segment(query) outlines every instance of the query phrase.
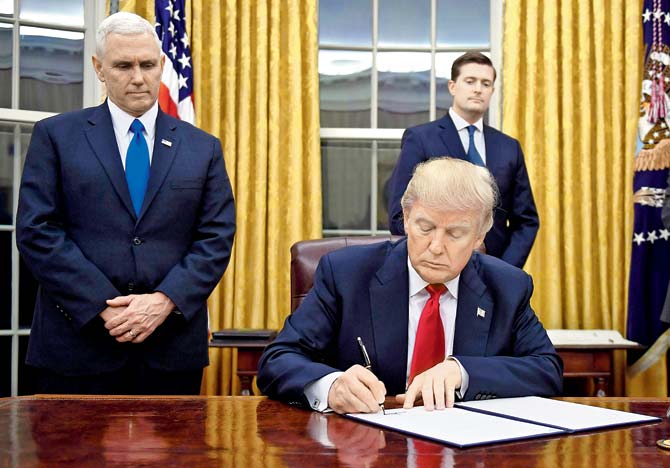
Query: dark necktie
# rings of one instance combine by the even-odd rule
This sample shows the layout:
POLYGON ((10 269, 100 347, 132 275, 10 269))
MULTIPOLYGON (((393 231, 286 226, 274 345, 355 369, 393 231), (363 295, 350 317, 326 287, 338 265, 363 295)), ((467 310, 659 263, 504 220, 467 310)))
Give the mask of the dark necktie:
POLYGON ((473 124, 467 127, 469 134, 469 143, 467 155, 468 160, 473 164, 481 166, 485 166, 484 162, 476 148, 474 140, 474 134, 477 129, 473 124))
POLYGON ((408 383, 411 384, 412 380, 419 374, 431 368, 445 359, 445 342, 444 329, 439 311, 440 306, 439 301, 440 297, 447 289, 444 284, 431 284, 425 287, 430 296, 423 309, 420 318, 416 334, 409 379, 408 383))
POLYGON ((148 146, 143 134, 144 127, 140 120, 136 119, 131 124, 130 129, 134 134, 128 148, 126 156, 126 178, 133 206, 137 215, 139 216, 146 190, 149 176, 149 170, 150 166, 148 146))

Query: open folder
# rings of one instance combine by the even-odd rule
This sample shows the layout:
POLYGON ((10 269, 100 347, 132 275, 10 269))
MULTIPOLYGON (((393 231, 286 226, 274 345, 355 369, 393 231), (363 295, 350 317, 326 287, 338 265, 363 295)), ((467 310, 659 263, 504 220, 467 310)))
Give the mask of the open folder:
POLYGON ((479 445, 533 438, 606 428, 637 423, 658 422, 660 418, 651 416, 538 397, 522 397, 457 403, 454 408, 437 411, 427 411, 422 407, 417 407, 407 410, 401 409, 387 410, 385 415, 381 413, 367 414, 346 414, 347 417, 412 435, 463 448, 479 445))

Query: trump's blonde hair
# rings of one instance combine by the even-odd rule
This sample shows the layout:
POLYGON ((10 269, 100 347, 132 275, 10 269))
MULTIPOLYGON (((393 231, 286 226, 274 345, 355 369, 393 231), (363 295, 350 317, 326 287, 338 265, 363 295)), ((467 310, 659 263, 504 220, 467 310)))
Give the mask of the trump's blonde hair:
POLYGON ((418 201, 433 209, 444 211, 467 211, 480 213, 479 233, 483 235, 490 230, 493 224, 493 212, 498 202, 498 189, 494 178, 485 167, 478 166, 464 160, 448 157, 441 157, 430 159, 416 166, 413 175, 401 200, 401 204, 405 218, 414 204, 418 201))

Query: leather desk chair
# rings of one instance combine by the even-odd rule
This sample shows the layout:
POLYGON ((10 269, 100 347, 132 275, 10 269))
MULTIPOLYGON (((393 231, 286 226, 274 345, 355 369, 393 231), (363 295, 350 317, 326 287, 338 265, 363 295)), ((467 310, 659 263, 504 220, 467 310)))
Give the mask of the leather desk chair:
POLYGON ((313 277, 321 257, 329 252, 350 246, 373 244, 389 240, 394 241, 401 240, 403 236, 380 235, 376 236, 359 236, 337 237, 300 241, 295 243, 291 248, 291 268, 290 272, 291 284, 291 313, 295 310, 302 302, 313 285, 313 277))

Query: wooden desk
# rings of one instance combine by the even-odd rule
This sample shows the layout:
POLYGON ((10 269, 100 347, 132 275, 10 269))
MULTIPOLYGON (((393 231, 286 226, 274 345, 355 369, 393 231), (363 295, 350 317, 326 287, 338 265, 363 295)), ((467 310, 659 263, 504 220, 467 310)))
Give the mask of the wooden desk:
MULTIPOLYGON (((655 447, 656 440, 670 437, 670 421, 592 432, 464 449, 453 448, 429 442, 417 443, 418 439, 356 422, 334 414, 324 415, 294 408, 262 397, 108 397, 37 396, 0 399, 0 467, 63 466, 130 466, 257 467, 366 466, 373 467, 416 466, 425 461, 431 466, 525 467, 536 466, 670 466, 670 452, 655 447)), ((604 399, 575 399, 568 400, 663 417, 670 400, 616 398, 604 399)))
MULTIPOLYGON (((575 396, 594 396, 601 397, 612 395, 612 387, 614 351, 620 349, 643 348, 639 346, 595 345, 588 346, 577 345, 557 345, 556 349, 564 363, 564 379, 592 379, 594 383, 593 395, 580 394, 575 396)), ((238 352, 237 367, 237 374, 240 379, 240 395, 251 395, 253 378, 257 375, 258 363, 265 347, 269 344, 269 340, 211 340, 210 347, 224 347, 237 348, 238 352)))

